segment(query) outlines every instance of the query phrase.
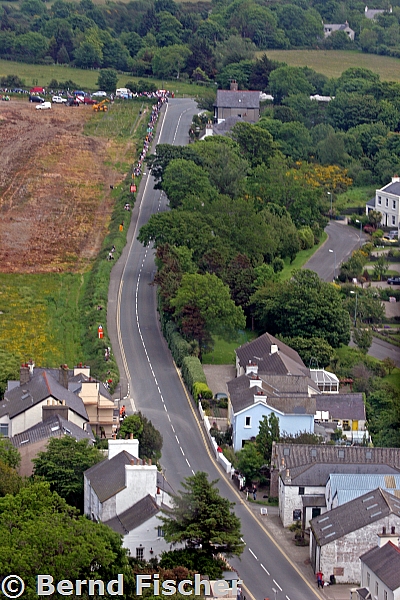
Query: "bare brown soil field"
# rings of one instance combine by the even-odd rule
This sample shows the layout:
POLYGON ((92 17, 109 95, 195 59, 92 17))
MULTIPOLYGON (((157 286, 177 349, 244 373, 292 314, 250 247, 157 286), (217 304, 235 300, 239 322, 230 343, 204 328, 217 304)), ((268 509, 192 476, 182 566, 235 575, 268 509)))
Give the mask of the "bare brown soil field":
POLYGON ((92 116, 91 106, 83 106, 76 108, 53 104, 51 110, 36 110, 37 105, 19 101, 0 102, 0 272, 36 273, 64 271, 82 271, 98 252, 112 212, 112 201, 110 197, 110 183, 116 183, 117 174, 104 166, 107 155, 108 139, 83 135, 84 122, 92 116))

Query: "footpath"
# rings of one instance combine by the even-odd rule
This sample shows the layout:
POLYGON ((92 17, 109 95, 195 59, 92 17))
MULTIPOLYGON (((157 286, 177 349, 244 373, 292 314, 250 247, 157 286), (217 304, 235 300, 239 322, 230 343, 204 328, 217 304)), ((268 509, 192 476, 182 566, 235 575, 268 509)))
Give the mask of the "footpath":
MULTIPOLYGON (((248 505, 256 517, 258 521, 262 522, 264 526, 268 531, 273 539, 278 543, 284 553, 292 562, 307 581, 314 587, 317 594, 326 600, 351 600, 351 590, 357 587, 356 585, 339 584, 326 586, 322 589, 318 589, 315 575, 310 564, 309 553, 309 546, 304 547, 296 546, 293 541, 295 535, 287 529, 283 528, 278 513, 278 506, 267 506, 268 515, 261 516, 261 509, 263 505, 257 504, 249 501, 248 505)), ((329 582, 329 574, 324 574, 329 582)))

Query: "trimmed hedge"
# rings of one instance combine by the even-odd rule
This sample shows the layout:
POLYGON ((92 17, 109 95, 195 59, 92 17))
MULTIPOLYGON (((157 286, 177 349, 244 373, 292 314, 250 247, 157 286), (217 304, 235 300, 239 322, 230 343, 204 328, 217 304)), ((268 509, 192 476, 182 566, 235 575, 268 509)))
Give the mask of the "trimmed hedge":
POLYGON ((190 392, 194 395, 194 385, 199 382, 207 385, 207 381, 200 360, 196 357, 192 356, 188 356, 184 358, 182 366, 182 376, 190 392))

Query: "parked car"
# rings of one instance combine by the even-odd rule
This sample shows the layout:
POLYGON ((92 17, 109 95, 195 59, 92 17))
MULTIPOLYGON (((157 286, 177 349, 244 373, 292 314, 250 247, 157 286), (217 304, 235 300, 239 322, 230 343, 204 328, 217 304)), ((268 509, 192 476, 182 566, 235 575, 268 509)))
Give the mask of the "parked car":
POLYGON ((226 393, 219 392, 214 395, 214 399, 216 400, 227 399, 228 397, 226 393))
POLYGON ((42 110, 51 109, 51 102, 48 102, 44 101, 36 106, 36 110, 42 110))
POLYGON ((97 103, 98 101, 96 99, 92 98, 89 96, 85 96, 83 102, 86 105, 93 105, 97 103))
POLYGON ((97 97, 106 97, 107 95, 108 94, 104 91, 99 91, 92 93, 92 96, 97 97))
POLYGON ((55 103, 59 103, 59 104, 63 103, 67 103, 67 98, 63 98, 62 96, 56 95, 52 97, 52 102, 55 103))
POLYGON ((40 96, 36 95, 32 95, 29 97, 29 101, 32 102, 40 103, 45 102, 45 99, 40 96))
POLYGON ((395 276, 397 277, 391 277, 387 279, 387 283, 393 285, 400 285, 400 275, 399 277, 395 276))

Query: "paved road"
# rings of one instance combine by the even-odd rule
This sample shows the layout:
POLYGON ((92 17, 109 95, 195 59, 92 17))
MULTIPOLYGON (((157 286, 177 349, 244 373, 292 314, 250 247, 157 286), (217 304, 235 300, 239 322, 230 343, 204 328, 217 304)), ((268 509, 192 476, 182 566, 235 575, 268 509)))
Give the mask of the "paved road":
MULTIPOLYGON (((360 247, 360 231, 339 221, 330 221, 325 230, 329 237, 323 245, 310 259, 303 267, 315 271, 323 281, 332 281, 338 274, 340 269, 340 265, 348 259, 354 250, 360 247)), ((366 239, 364 234, 361 234, 361 244, 366 239)))
MULTIPOLYGON (((128 412, 135 408, 144 412, 162 434, 164 439, 162 465, 170 483, 177 490, 182 479, 198 471, 206 471, 212 479, 219 479, 218 487, 223 496, 236 503, 235 512, 241 518, 243 537, 246 547, 241 559, 231 560, 244 580, 246 596, 256 600, 261 600, 268 597, 278 600, 310 600, 319 596, 281 552, 275 540, 261 527, 238 493, 234 490, 212 458, 192 404, 185 391, 160 331, 157 317, 155 288, 152 284, 155 271, 153 251, 149 248, 144 248, 136 239, 140 226, 146 222, 151 214, 166 208, 165 196, 153 190, 152 179, 147 175, 148 181, 143 185, 136 203, 128 236, 129 240, 123 255, 113 269, 109 295, 108 316, 108 327, 114 351, 121 368, 121 381, 124 389, 129 386, 128 400, 132 398, 128 412)), ((177 99, 170 101, 162 121, 158 142, 184 144, 188 142, 187 134, 192 114, 197 111, 193 101, 177 99)))
MULTIPOLYGON (((335 273, 337 275, 339 271, 340 265, 350 257, 352 252, 360 246, 360 231, 336 221, 331 221, 325 229, 329 237, 325 243, 311 258, 303 267, 315 271, 323 281, 332 281, 335 273)), ((387 357, 391 357, 400 368, 400 348, 374 337, 372 344, 368 352, 369 355, 381 360, 387 357)), ((361 243, 367 238, 362 233, 361 243)), ((354 347, 354 342, 349 345, 354 347)))

